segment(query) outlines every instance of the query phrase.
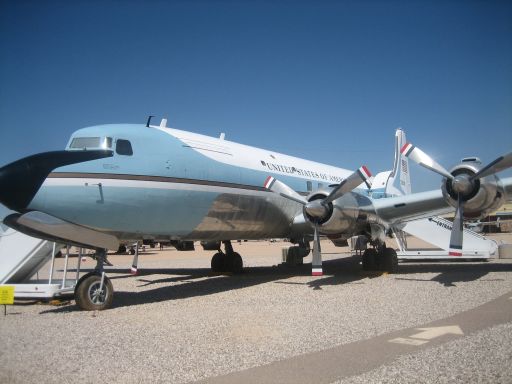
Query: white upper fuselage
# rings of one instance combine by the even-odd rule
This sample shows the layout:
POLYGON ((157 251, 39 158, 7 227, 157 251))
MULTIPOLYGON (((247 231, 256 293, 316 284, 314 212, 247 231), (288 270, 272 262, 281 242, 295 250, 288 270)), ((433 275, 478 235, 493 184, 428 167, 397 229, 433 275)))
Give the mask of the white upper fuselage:
POLYGON ((258 171, 265 171, 273 174, 280 175, 291 176, 319 183, 325 186, 339 183, 353 172, 352 171, 287 155, 273 151, 258 148, 237 143, 222 139, 171 128, 153 127, 177 138, 192 149, 213 160, 220 163, 238 166, 238 167, 258 171))

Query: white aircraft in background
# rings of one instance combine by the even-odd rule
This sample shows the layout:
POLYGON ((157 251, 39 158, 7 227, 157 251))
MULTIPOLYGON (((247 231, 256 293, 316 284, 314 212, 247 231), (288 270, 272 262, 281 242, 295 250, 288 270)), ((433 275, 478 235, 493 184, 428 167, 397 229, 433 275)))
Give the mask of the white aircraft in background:
POLYGON ((3 219, 3 223, 25 234, 61 243, 96 249, 98 262, 95 271, 82 277, 75 288, 75 300, 81 308, 91 310, 108 308, 112 304, 113 288, 103 269, 107 250, 117 250, 120 243, 143 240, 170 241, 180 244, 196 241, 208 242, 217 251, 210 262, 214 271, 242 271, 242 257, 232 249, 231 240, 249 239, 288 238, 293 245, 289 250, 305 257, 310 251, 309 241, 313 240, 313 275, 323 274, 319 236, 324 235, 336 241, 364 234, 373 246, 362 255, 363 268, 395 271, 397 264, 397 253, 385 244, 385 233, 408 221, 456 211, 450 246, 450 255, 461 255, 463 217, 483 217, 500 206, 512 196, 512 178, 500 180, 495 173, 512 166, 512 152, 483 167, 477 158, 465 159, 449 171, 418 148, 408 143, 400 143, 403 133, 397 133, 394 170, 376 175, 381 184, 370 187, 371 173, 363 166, 355 172, 225 140, 169 128, 165 120, 158 126, 119 124, 88 127, 73 133, 65 150, 31 155, 0 168, 0 202, 11 210, 3 219), (401 173, 399 188, 390 186, 403 168, 407 168, 407 157, 444 177, 440 190, 410 194, 401 173))

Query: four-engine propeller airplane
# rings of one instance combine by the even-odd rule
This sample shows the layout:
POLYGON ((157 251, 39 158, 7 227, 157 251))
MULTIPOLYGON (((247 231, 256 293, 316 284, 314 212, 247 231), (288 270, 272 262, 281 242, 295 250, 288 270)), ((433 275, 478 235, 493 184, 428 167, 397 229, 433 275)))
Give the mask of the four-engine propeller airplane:
POLYGON ((406 222, 457 210, 450 243, 450 255, 462 255, 462 219, 483 217, 512 197, 512 177, 501 180, 494 174, 512 166, 512 152, 483 167, 478 158, 468 158, 448 171, 417 147, 401 141, 397 130, 394 170, 377 175, 384 185, 371 186, 371 174, 364 165, 355 172, 225 140, 169 128, 164 118, 159 126, 123 124, 87 127, 73 133, 65 150, 31 155, 0 168, 0 202, 11 210, 3 219, 4 224, 29 235, 62 243, 96 249, 98 259, 95 271, 82 277, 75 288, 75 300, 82 309, 106 309, 112 304, 113 288, 103 269, 107 250, 117 250, 120 243, 144 240, 183 242, 203 241, 217 251, 210 264, 214 271, 242 271, 242 257, 232 249, 231 240, 247 239, 288 238, 294 246, 288 251, 304 257, 310 252, 309 242, 313 240, 313 275, 322 275, 320 234, 335 240, 343 240, 355 235, 366 235, 373 247, 366 250, 362 257, 363 268, 394 271, 397 264, 397 253, 385 244, 385 234, 406 222), (407 163, 408 158, 444 177, 440 190, 401 195, 398 191, 390 196, 387 187, 407 163))

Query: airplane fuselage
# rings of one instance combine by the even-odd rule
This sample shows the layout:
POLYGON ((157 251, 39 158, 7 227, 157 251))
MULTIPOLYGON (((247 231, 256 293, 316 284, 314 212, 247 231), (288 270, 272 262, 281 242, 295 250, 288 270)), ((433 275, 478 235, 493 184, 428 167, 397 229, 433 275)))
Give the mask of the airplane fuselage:
MULTIPOLYGON (((159 240, 221 240, 293 237, 296 230, 312 232, 307 222, 302 226, 289 220, 303 211, 301 205, 268 191, 262 186, 269 175, 275 176, 303 195, 339 183, 349 175, 350 171, 224 140, 169 128, 139 125, 104 125, 80 129, 73 134, 66 149, 70 151, 81 151, 95 149, 113 149, 114 156, 61 167, 54 170, 48 177, 29 205, 28 210, 42 211, 61 219, 114 235, 121 240, 148 238, 159 240)), ((353 204, 356 210, 346 217, 346 223, 338 223, 339 231, 352 235, 356 230, 357 208, 354 193, 344 196, 346 208, 353 204)), ((361 190, 360 200, 366 192, 361 190)))

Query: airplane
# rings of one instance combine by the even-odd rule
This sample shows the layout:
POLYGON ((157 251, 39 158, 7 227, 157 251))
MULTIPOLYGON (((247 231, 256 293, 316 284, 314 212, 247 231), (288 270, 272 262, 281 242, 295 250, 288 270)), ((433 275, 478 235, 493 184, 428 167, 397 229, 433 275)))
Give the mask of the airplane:
POLYGON ((0 202, 10 210, 1 218, 4 224, 28 235, 52 241, 96 250, 97 264, 94 271, 83 276, 75 286, 75 302, 83 310, 104 310, 112 305, 113 287, 103 268, 108 250, 117 250, 119 245, 141 240, 164 241, 185 244, 200 241, 216 251, 211 260, 211 270, 218 272, 242 272, 243 259, 233 248, 231 240, 285 238, 292 244, 288 252, 304 257, 311 253, 310 240, 313 244, 312 276, 323 275, 320 236, 326 236, 334 241, 345 240, 356 235, 366 235, 372 246, 361 255, 363 269, 395 272, 398 263, 396 251, 386 245, 386 233, 408 221, 456 211, 450 244, 450 255, 461 256, 463 219, 483 217, 509 200, 512 195, 512 177, 500 180, 495 174, 512 166, 512 152, 483 167, 478 158, 467 158, 448 171, 419 148, 396 137, 394 169, 373 177, 365 166, 352 171, 226 140, 224 133, 217 138, 167 127, 166 118, 158 125, 152 125, 150 116, 146 124, 113 124, 88 127, 73 132, 64 150, 35 154, 0 167, 0 202), (443 176, 440 189, 417 193, 385 193, 380 186, 371 185, 372 180, 384 180, 383 185, 393 181, 407 164, 407 158, 443 176))

